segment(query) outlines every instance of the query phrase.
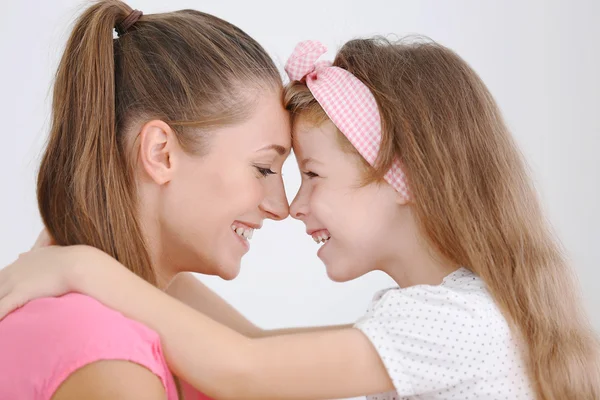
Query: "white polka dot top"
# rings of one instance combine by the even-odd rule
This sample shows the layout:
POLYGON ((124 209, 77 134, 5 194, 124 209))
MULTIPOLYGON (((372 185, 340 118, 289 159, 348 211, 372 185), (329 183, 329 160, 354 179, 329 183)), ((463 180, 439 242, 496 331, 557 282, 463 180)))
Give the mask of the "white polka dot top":
POLYGON ((498 400, 535 399, 526 374, 517 343, 513 340, 509 326, 488 292, 484 283, 478 276, 462 267, 446 277, 439 286, 420 285, 402 289, 398 287, 381 291, 376 294, 366 314, 354 325, 369 338, 379 354, 396 390, 392 392, 368 396, 368 400, 404 400, 408 399, 447 400, 498 400))

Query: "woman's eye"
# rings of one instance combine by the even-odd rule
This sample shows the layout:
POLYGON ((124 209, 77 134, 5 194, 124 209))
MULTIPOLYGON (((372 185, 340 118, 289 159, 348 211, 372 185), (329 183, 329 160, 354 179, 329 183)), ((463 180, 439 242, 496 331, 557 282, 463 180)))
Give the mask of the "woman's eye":
POLYGON ((307 171, 302 173, 304 173, 304 175, 305 175, 310 179, 317 177, 319 177, 319 175, 311 171, 307 171))
POLYGON ((277 174, 269 168, 265 168, 257 166, 255 166, 259 173, 264 177, 266 177, 270 175, 277 174))

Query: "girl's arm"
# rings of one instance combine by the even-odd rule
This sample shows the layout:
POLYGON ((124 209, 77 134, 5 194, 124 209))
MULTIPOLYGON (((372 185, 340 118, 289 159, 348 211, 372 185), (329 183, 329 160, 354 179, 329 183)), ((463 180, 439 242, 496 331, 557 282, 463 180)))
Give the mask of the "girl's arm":
POLYGON ((221 297, 204 284, 191 273, 185 272, 177 275, 167 289, 166 292, 189 306, 218 322, 248 337, 255 338, 295 333, 312 332, 335 329, 349 328, 353 325, 289 328, 268 330, 262 329, 254 324, 245 317, 236 309, 228 303, 221 297))
POLYGON ((231 399, 318 399, 348 397, 392 390, 393 386, 377 353, 367 338, 357 329, 336 329, 319 332, 294 334, 252 339, 216 322, 164 293, 136 276, 109 256, 95 249, 88 249, 88 264, 74 273, 74 287, 132 318, 140 321, 160 334, 168 362, 174 373, 211 397, 231 399), (119 286, 125 290, 113 290, 119 286))
POLYGON ((46 248, 23 255, 15 264, 0 272, 0 319, 3 310, 12 309, 10 303, 38 297, 41 285, 32 284, 31 280, 48 285, 44 290, 47 296, 64 292, 65 287, 94 297, 109 307, 145 324, 160 334, 168 362, 174 373, 209 396, 228 399, 315 399, 349 397, 392 390, 393 386, 377 353, 369 341, 360 331, 350 328, 251 339, 215 321, 168 295, 136 276, 112 258, 99 250, 84 246, 74 246, 69 248, 46 248), (40 268, 40 264, 51 266, 65 264, 66 281, 52 287, 48 282, 56 281, 57 268, 40 268))
POLYGON ((261 337, 265 335, 265 331, 252 323, 220 296, 205 285, 191 273, 185 272, 177 275, 170 284, 165 292, 191 307, 218 322, 248 337, 261 337))

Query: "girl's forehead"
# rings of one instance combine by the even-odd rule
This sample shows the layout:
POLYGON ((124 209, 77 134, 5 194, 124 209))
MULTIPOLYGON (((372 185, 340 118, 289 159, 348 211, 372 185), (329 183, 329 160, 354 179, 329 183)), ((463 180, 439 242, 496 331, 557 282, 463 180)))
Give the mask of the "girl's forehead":
POLYGON ((306 125, 293 130, 295 131, 292 135, 292 146, 294 151, 311 152, 323 147, 326 142, 326 137, 318 132, 322 131, 318 127, 313 125, 309 126, 306 125))
POLYGON ((304 141, 308 139, 318 139, 323 140, 334 137, 337 129, 333 123, 329 120, 319 123, 317 123, 301 120, 294 124, 292 131, 292 140, 300 140, 304 141))
POLYGON ((318 160, 321 162, 330 162, 345 155, 340 145, 337 137, 339 134, 335 125, 329 122, 318 125, 306 125, 295 131, 292 137, 292 146, 295 154, 302 159, 309 159, 318 160))

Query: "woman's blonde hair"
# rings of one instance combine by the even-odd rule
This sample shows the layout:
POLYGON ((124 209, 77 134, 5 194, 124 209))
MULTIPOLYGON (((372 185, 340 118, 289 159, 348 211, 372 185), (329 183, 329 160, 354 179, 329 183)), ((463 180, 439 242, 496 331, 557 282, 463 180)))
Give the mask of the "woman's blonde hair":
MULTIPOLYGON (((433 246, 446 258, 459 265, 467 266, 484 280, 491 294, 511 325, 516 338, 522 343, 523 355, 533 387, 539 400, 600 400, 600 367, 598 342, 583 311, 573 273, 546 221, 523 159, 489 91, 474 71, 453 51, 430 41, 416 40, 392 42, 382 38, 348 41, 338 53, 332 65, 348 70, 366 85, 376 97, 382 121, 383 134, 381 149, 375 168, 371 168, 370 180, 382 179, 395 157, 399 158, 406 174, 420 228, 433 246)), ((304 84, 295 81, 286 88, 284 99, 294 121, 303 115, 317 123, 327 118, 304 84)))

